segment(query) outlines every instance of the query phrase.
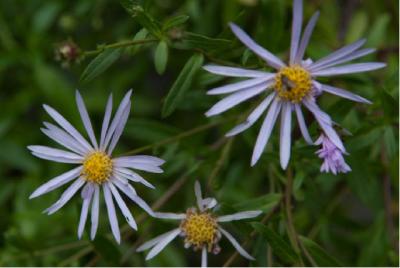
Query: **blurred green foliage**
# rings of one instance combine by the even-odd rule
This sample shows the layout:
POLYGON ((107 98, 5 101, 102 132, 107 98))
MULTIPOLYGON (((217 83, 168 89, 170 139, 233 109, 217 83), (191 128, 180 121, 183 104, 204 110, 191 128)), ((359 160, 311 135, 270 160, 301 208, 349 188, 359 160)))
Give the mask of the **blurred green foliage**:
MULTIPOLYGON (((133 111, 117 149, 117 155, 148 145, 144 152, 162 157, 167 161, 165 174, 145 176, 158 188, 154 190, 136 187, 143 199, 153 204, 178 180, 184 182, 160 210, 178 212, 194 205, 193 182, 198 178, 204 186, 209 182, 208 193, 219 198, 221 213, 242 208, 259 208, 271 215, 265 225, 245 223, 227 226, 241 242, 248 238, 254 227, 260 234, 247 245, 257 260, 250 264, 255 266, 292 264, 284 256, 288 254, 296 259, 286 231, 287 221, 281 198, 287 177, 278 164, 278 144, 275 132, 260 163, 251 169, 249 163, 259 124, 229 142, 223 136, 251 105, 244 104, 217 118, 207 119, 203 114, 217 99, 205 94, 206 90, 221 83, 221 79, 199 69, 203 61, 261 67, 263 63, 237 41, 227 28, 227 22, 234 21, 245 28, 256 41, 283 58, 287 58, 291 18, 291 1, 287 0, 173 0, 123 1, 80 1, 2 0, 0 4, 0 181, 0 265, 18 266, 143 265, 191 266, 200 264, 200 254, 184 249, 182 241, 175 241, 158 256, 146 263, 142 254, 133 253, 137 243, 151 238, 173 227, 173 223, 147 218, 141 221, 138 233, 126 229, 120 247, 109 236, 110 231, 103 206, 98 238, 90 243, 87 233, 81 241, 77 241, 77 229, 81 200, 76 197, 60 212, 48 217, 40 213, 61 195, 61 189, 34 200, 28 200, 31 191, 69 167, 36 159, 28 153, 26 146, 32 144, 55 145, 39 131, 43 121, 50 120, 41 107, 44 102, 57 109, 79 129, 83 130, 74 101, 74 89, 80 88, 95 126, 99 130, 107 97, 112 92, 118 101, 129 88, 133 88, 133 111), (65 40, 73 40, 85 56, 63 64, 55 59, 54 52, 65 40), (149 38, 155 41, 106 49, 109 44, 135 42, 149 38)), ((399 172, 398 141, 398 29, 398 1, 305 0, 305 19, 319 8, 321 15, 306 54, 313 59, 318 58, 343 45, 363 37, 368 37, 368 46, 378 48, 377 53, 364 59, 387 62, 387 68, 375 72, 329 79, 330 83, 348 89, 373 101, 369 106, 326 95, 319 99, 320 106, 353 135, 343 138, 350 155, 345 158, 354 171, 336 176, 319 173, 320 161, 313 152, 317 149, 305 145, 296 129, 290 168, 294 176, 293 222, 304 246, 317 265, 376 266, 398 266, 398 176, 399 172)), ((210 264, 217 266, 225 263, 235 249, 222 239, 222 253, 210 257, 210 264)), ((130 206, 136 219, 143 212, 135 206, 130 206)), ((237 257, 233 265, 248 265, 247 261, 237 257)), ((314 124, 310 129, 315 138, 317 134, 314 124)), ((313 264, 302 254, 305 265, 313 264)))

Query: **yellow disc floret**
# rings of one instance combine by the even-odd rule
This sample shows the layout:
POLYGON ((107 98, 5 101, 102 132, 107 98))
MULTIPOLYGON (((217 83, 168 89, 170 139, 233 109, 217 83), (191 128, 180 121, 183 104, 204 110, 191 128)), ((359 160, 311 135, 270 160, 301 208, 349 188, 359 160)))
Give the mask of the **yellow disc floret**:
POLYGON ((181 222, 181 228, 185 235, 185 242, 188 244, 193 245, 195 249, 200 249, 203 245, 207 245, 209 251, 212 249, 213 245, 216 241, 217 235, 217 224, 215 218, 213 218, 211 214, 205 212, 199 213, 193 210, 189 210, 186 215, 186 219, 181 222))
POLYGON ((96 151, 89 154, 85 159, 83 163, 83 167, 82 174, 84 179, 90 182, 100 184, 108 180, 111 174, 112 170, 112 161, 108 155, 100 151, 96 151))
POLYGON ((295 66, 284 67, 276 74, 275 79, 275 83, 274 88, 278 95, 280 97, 285 100, 290 101, 294 103, 298 103, 311 91, 312 81, 310 73, 299 65, 293 65, 295 66))

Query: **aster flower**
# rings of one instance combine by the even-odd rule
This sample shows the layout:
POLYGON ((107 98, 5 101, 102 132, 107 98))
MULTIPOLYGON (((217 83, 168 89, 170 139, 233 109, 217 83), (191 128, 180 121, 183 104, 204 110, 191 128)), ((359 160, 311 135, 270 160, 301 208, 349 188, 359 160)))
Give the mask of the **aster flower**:
POLYGON ((38 188, 31 194, 30 199, 40 196, 56 189, 70 182, 73 182, 64 192, 59 200, 43 212, 49 215, 54 213, 60 209, 81 189, 82 205, 77 237, 81 238, 85 226, 89 211, 91 212, 91 227, 90 238, 94 240, 98 226, 100 199, 100 192, 102 188, 107 209, 111 229, 116 241, 120 244, 120 232, 114 204, 115 201, 129 225, 136 230, 138 226, 119 192, 123 192, 126 196, 151 215, 155 215, 152 210, 137 194, 134 188, 130 185, 129 181, 138 182, 150 188, 155 187, 131 169, 157 173, 163 173, 160 167, 165 161, 156 157, 144 155, 128 156, 113 158, 111 155, 122 133, 128 118, 131 106, 130 98, 132 91, 127 92, 120 104, 112 121, 111 122, 112 104, 112 94, 108 99, 101 131, 100 142, 97 142, 88 113, 80 93, 76 90, 76 102, 82 121, 91 142, 89 142, 60 114, 48 105, 43 106, 46 111, 59 126, 44 121, 45 128, 41 129, 44 134, 67 149, 68 151, 45 146, 35 145, 28 147, 32 154, 40 158, 56 162, 74 164, 79 166, 52 179, 38 188))
POLYGON ((370 103, 367 99, 345 90, 317 82, 315 78, 370 71, 385 67, 384 63, 375 62, 348 64, 344 64, 376 51, 372 48, 361 49, 367 40, 363 39, 343 47, 323 58, 314 62, 310 59, 303 60, 304 54, 319 15, 318 11, 311 17, 301 37, 302 19, 302 0, 294 0, 292 30, 289 64, 286 64, 267 50, 256 43, 241 29, 236 25, 230 22, 230 28, 237 38, 249 49, 264 60, 266 64, 275 69, 274 73, 264 71, 213 65, 205 65, 204 69, 214 74, 232 77, 240 77, 247 78, 246 80, 216 88, 207 92, 211 95, 224 94, 231 94, 218 102, 206 112, 207 117, 220 114, 245 101, 262 93, 267 93, 266 98, 251 112, 246 121, 240 124, 227 133, 226 136, 234 136, 251 127, 262 115, 268 109, 255 145, 250 165, 254 166, 261 156, 267 144, 275 123, 280 114, 280 164, 284 170, 287 166, 290 158, 291 138, 292 112, 295 112, 300 130, 306 142, 313 145, 313 142, 304 119, 302 106, 311 112, 324 133, 339 150, 346 152, 342 142, 333 127, 331 117, 321 110, 316 103, 316 97, 325 92, 357 102, 370 103))
POLYGON ((184 244, 185 248, 193 247, 194 251, 201 250, 202 254, 201 263, 203 268, 207 266, 207 253, 219 254, 220 250, 218 242, 224 235, 242 256, 250 260, 255 260, 252 256, 245 251, 230 233, 220 226, 220 223, 252 218, 256 217, 262 213, 262 211, 245 211, 223 216, 216 216, 211 210, 217 205, 217 201, 213 198, 202 198, 201 187, 197 180, 194 187, 197 203, 197 208, 193 207, 188 209, 185 214, 165 213, 156 212, 156 217, 164 219, 180 220, 180 226, 149 241, 140 246, 137 250, 139 252, 152 248, 145 259, 148 260, 154 257, 174 239, 178 236, 184 237, 184 244))
POLYGON ((333 143, 331 141, 328 137, 323 134, 322 133, 315 143, 317 145, 322 145, 322 148, 317 151, 318 157, 324 160, 319 171, 324 172, 331 172, 336 175, 338 173, 346 173, 352 170, 351 169, 344 160, 343 156, 344 152, 333 143))

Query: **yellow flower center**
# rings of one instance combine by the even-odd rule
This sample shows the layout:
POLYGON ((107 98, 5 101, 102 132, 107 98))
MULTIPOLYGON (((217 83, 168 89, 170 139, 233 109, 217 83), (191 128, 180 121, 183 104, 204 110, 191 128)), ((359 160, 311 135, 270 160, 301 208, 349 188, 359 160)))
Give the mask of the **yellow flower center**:
POLYGON ((191 210, 187 212, 186 219, 182 221, 181 225, 181 229, 182 229, 185 235, 185 242, 190 244, 199 249, 205 244, 207 245, 210 251, 216 239, 217 233, 217 223, 210 213, 199 213, 191 210))
POLYGON ((83 163, 83 169, 81 173, 86 180, 93 183, 101 184, 109 179, 112 171, 112 161, 108 155, 103 152, 99 151, 95 151, 87 156, 83 163))
POLYGON ((308 94, 311 89, 312 81, 310 73, 299 65, 293 65, 295 66, 284 67, 276 74, 275 79, 275 83, 274 88, 278 95, 280 97, 285 100, 290 101, 294 103, 298 103, 308 94))

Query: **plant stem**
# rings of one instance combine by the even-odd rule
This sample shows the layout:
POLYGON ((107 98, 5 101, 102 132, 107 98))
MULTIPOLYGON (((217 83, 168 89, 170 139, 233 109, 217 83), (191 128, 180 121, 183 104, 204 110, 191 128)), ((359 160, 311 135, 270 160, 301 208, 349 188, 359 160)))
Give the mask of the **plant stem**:
POLYGON ((89 51, 84 51, 83 54, 85 56, 92 56, 100 53, 107 49, 115 48, 126 47, 135 45, 140 44, 149 43, 158 41, 158 39, 144 39, 142 40, 123 41, 119 42, 100 46, 98 49, 89 51))

